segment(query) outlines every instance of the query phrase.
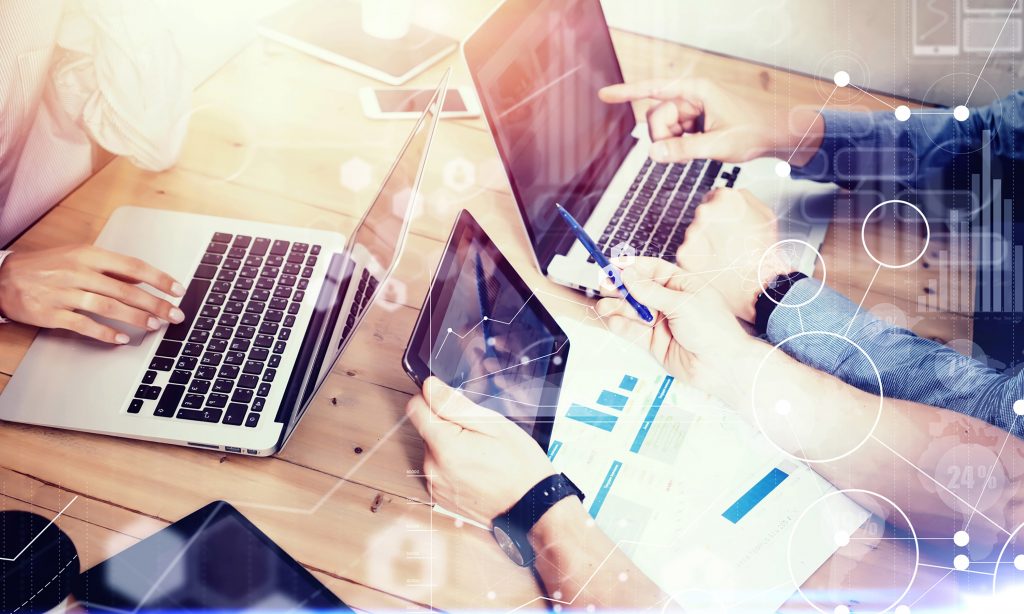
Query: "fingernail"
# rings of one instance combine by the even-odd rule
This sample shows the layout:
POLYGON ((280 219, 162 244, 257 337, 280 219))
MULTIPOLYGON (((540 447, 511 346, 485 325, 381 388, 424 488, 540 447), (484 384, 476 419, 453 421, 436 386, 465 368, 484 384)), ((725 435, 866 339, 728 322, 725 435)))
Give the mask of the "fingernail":
POLYGON ((147 320, 147 327, 150 331, 154 331, 160 328, 161 324, 160 320, 154 317, 149 317, 147 320))
POLYGON ((169 315, 171 322, 175 323, 179 323, 183 321, 185 317, 183 312, 178 308, 171 308, 169 315))
POLYGON ((171 289, 172 290, 172 294, 179 297, 184 295, 186 291, 185 287, 179 282, 174 282, 171 289))
POLYGON ((653 160, 659 161, 663 160, 668 154, 668 150, 666 146, 662 143, 654 143, 650 148, 649 155, 653 160))
POLYGON ((115 336, 115 342, 118 344, 127 344, 130 339, 128 335, 123 333, 120 333, 115 336))

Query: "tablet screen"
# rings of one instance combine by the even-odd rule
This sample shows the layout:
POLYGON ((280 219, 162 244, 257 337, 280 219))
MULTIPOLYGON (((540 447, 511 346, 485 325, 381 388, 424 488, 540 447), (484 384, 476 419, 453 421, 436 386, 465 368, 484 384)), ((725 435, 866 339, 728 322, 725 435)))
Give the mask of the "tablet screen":
POLYGON ((464 211, 453 232, 414 331, 407 357, 450 385, 461 390, 467 398, 514 420, 546 449, 568 350, 568 339, 542 304, 486 235, 469 213, 464 211))
POLYGON ((199 510, 86 572, 80 578, 73 595, 90 611, 265 611, 351 611, 307 571, 233 508, 224 502, 215 502, 199 510))

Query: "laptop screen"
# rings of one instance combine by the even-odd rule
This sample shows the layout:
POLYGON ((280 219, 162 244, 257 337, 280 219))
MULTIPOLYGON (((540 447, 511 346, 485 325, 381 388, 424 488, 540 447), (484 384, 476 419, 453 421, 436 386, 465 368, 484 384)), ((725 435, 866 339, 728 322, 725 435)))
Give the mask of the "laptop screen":
POLYGON ((558 218, 554 203, 559 202, 584 223, 634 142, 630 137, 636 120, 629 104, 607 105, 596 97, 601 87, 623 81, 599 0, 507 0, 465 44, 466 58, 533 247, 543 270, 571 234, 558 218))

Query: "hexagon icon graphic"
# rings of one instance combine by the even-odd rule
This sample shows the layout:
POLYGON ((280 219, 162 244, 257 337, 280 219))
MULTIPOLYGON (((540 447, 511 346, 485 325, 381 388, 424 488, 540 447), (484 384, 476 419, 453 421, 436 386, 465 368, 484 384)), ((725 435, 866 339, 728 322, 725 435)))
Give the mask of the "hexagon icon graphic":
POLYGON ((445 186, 456 192, 464 192, 473 186, 476 180, 476 168, 471 162, 462 157, 458 157, 446 163, 443 170, 443 178, 445 186))
POLYGON ((340 167, 339 175, 339 179, 342 186, 351 191, 356 192, 362 191, 369 186, 371 182, 372 168, 367 162, 358 157, 354 157, 342 163, 340 167))

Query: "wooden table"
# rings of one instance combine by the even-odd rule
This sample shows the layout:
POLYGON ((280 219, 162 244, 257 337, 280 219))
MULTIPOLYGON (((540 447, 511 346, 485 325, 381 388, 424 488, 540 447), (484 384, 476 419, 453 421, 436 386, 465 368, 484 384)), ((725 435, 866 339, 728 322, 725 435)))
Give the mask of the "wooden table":
MULTIPOLYGON (((11 424, 0 425, 0 508, 28 509, 50 517, 77 497, 57 523, 76 540, 85 569, 216 498, 232 502, 349 604, 360 609, 515 607, 535 599, 540 590, 531 573, 511 564, 487 533, 430 513, 419 471, 423 444, 401 417, 406 399, 414 390, 399 361, 445 239, 460 208, 469 208, 532 286, 546 287, 545 304, 557 313, 572 313, 581 296, 544 280, 533 265, 501 164, 483 120, 443 121, 438 131, 424 179, 424 202, 395 275, 405 292, 391 309, 375 306, 285 450, 275 458, 259 459, 11 424), (475 171, 469 187, 445 181, 445 167, 457 160, 467 160, 475 171)), ((365 120, 355 92, 375 82, 272 43, 256 40, 196 91, 188 141, 178 166, 164 173, 145 173, 119 158, 105 167, 29 230, 14 247, 25 250, 93 240, 114 208, 128 204, 346 231, 354 226, 411 126, 411 122, 365 120), (356 158, 370 169, 365 188, 351 189, 340 180, 343 167, 356 158)), ((832 90, 832 84, 627 33, 613 33, 627 80, 688 74, 713 76, 740 94, 772 104, 799 103, 819 107, 832 90)), ((855 299, 863 295, 876 268, 860 248, 860 221, 833 223, 823 251, 832 284, 855 299)), ((890 304, 909 314, 927 282, 938 274, 924 261, 909 269, 880 272, 864 305, 890 304)), ((0 385, 7 382, 34 337, 34 328, 10 324, 0 327, 0 385)), ((919 333, 945 340, 969 335, 969 316, 948 313, 909 322, 919 333)), ((443 21, 449 34, 462 38, 488 13, 490 2, 457 1, 443 21)), ((454 65, 453 85, 471 84, 462 57, 453 54, 411 83, 433 89, 446 65, 454 65)), ((807 583, 820 585, 836 573, 869 572, 877 563, 835 557, 807 583)), ((869 108, 885 108, 870 97, 844 90, 831 104, 869 108)))

